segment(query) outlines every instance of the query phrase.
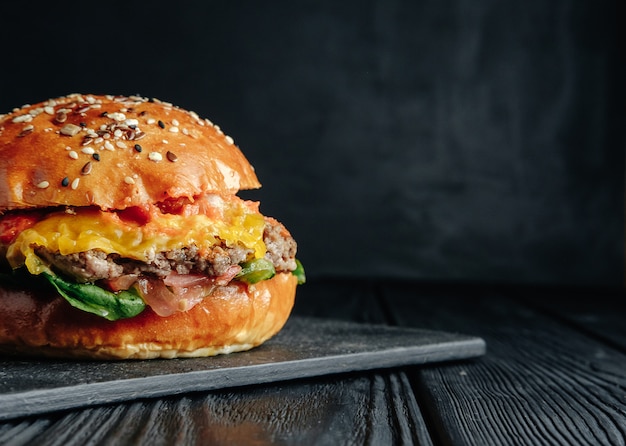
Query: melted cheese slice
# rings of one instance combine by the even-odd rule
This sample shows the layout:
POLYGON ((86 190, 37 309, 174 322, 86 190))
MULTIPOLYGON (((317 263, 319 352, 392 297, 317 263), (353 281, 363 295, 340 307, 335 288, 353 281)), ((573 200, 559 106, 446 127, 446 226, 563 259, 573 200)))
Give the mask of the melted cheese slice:
POLYGON ((35 246, 44 247, 51 251, 66 255, 97 249, 109 254, 116 253, 123 257, 148 262, 158 253, 195 245, 202 251, 210 248, 221 240, 229 246, 233 246, 238 243, 254 251, 255 258, 263 257, 266 251, 263 236, 265 221, 261 214, 248 207, 242 202, 231 203, 220 212, 220 217, 216 218, 201 214, 195 215, 164 214, 155 209, 151 209, 151 218, 143 225, 135 221, 123 219, 118 213, 101 211, 96 209, 76 209, 74 213, 57 212, 50 215, 30 228, 23 231, 8 248, 7 258, 12 267, 16 268, 25 265, 32 274, 39 274, 49 269, 35 253, 35 246))

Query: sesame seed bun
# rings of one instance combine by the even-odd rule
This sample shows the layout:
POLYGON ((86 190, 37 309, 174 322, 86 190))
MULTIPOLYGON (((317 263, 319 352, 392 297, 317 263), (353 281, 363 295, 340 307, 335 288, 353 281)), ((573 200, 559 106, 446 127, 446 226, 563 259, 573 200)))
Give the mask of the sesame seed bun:
POLYGON ((190 198, 206 192, 230 192, 261 187, 252 167, 230 137, 224 134, 219 127, 193 113, 164 102, 137 97, 83 95, 74 94, 19 108, 0 117, 0 210, 64 205, 81 206, 98 206, 103 209, 122 209, 139 204, 159 202, 169 198, 185 197, 190 198))

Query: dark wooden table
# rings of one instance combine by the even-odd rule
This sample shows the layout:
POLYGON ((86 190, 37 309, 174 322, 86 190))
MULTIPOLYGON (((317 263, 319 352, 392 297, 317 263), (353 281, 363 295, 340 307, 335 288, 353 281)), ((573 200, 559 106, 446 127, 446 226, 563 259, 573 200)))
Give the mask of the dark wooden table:
POLYGON ((396 369, 344 374, 156 399, 150 399, 11 420, 0 423, 0 444, 28 445, 33 444, 148 444, 153 445, 228 444, 260 445, 267 444, 327 445, 356 444, 388 445, 395 444, 454 445, 570 445, 626 444, 626 297, 621 290, 573 289, 564 288, 401 283, 389 281, 330 280, 309 283, 300 289, 294 314, 464 333, 481 337, 487 342, 487 354, 481 358, 396 369))

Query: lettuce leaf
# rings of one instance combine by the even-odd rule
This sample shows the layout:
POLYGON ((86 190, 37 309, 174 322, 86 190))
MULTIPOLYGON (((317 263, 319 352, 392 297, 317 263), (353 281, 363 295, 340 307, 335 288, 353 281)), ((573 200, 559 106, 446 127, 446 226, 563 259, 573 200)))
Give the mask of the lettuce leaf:
POLYGON ((258 258, 241 264, 242 269, 235 277, 235 279, 251 284, 272 278, 276 273, 273 264, 268 260, 264 258, 258 258))
POLYGON ((146 305, 139 295, 132 288, 126 291, 122 291, 117 293, 110 292, 94 284, 81 284, 67 281, 51 273, 44 272, 42 274, 71 305, 79 309, 102 317, 111 321, 133 317, 139 314, 145 309, 146 305))
MULTIPOLYGON (((235 277, 235 279, 251 284, 257 283, 264 280, 271 279, 276 273, 274 266, 270 261, 264 258, 260 258, 248 262, 242 263, 242 269, 235 277)), ((297 277, 299 285, 304 284, 306 280, 305 272, 302 263, 296 259, 297 268, 291 273, 297 277)))
POLYGON ((306 277, 304 268, 301 262, 297 259, 296 260, 297 267, 293 272, 292 270, 292 274, 296 276, 298 280, 298 285, 303 285, 306 281, 306 277))

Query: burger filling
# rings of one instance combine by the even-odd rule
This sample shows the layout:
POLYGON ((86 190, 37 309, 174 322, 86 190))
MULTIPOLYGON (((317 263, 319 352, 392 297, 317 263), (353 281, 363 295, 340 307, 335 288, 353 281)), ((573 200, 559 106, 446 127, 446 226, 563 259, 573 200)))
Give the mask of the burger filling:
POLYGON ((296 243, 284 226, 272 218, 262 216, 258 210, 258 203, 243 200, 237 197, 211 194, 193 199, 173 199, 158 204, 115 211, 105 211, 95 208, 77 208, 55 209, 47 214, 41 211, 12 211, 0 217, 0 250, 13 270, 24 267, 30 274, 43 276, 74 306, 113 320, 139 314, 147 304, 159 315, 167 316, 178 311, 187 311, 218 288, 236 282, 243 286, 273 277, 275 273, 290 272, 299 276, 299 282, 305 281, 302 269, 295 257, 296 243))

